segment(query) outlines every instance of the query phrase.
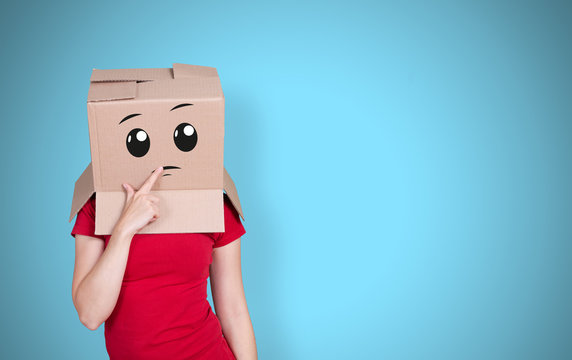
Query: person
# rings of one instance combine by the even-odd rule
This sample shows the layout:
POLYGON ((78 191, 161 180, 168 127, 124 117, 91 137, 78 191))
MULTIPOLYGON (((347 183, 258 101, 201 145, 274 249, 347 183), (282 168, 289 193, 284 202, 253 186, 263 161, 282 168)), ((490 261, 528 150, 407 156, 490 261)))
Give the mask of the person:
POLYGON ((160 166, 149 176, 138 191, 125 182, 126 201, 121 215, 110 235, 95 235, 95 192, 79 212, 71 234, 75 239, 75 261, 72 285, 72 298, 80 320, 89 330, 95 330, 104 322, 106 348, 111 360, 180 359, 258 359, 253 329, 245 298, 242 280, 240 256, 240 239, 245 230, 236 211, 224 193, 224 213, 225 233, 138 234, 139 230, 160 217, 160 200, 149 191, 163 170, 160 166), (207 281, 209 275, 215 315, 206 297, 207 281))

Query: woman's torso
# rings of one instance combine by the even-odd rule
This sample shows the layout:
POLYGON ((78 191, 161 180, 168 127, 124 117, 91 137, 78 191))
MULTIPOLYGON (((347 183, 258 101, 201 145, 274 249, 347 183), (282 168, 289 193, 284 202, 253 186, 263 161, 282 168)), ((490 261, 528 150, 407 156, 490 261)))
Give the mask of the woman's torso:
MULTIPOLYGON (((219 321, 213 312, 207 299, 207 281, 212 260, 213 238, 205 234, 138 234, 133 237, 128 258, 122 286, 115 309, 105 323, 105 335, 107 351, 112 359, 188 359, 192 358, 227 359, 235 359, 223 336, 219 321), (218 355, 206 354, 219 351, 218 355)), ((110 236, 105 236, 106 247, 110 236)))

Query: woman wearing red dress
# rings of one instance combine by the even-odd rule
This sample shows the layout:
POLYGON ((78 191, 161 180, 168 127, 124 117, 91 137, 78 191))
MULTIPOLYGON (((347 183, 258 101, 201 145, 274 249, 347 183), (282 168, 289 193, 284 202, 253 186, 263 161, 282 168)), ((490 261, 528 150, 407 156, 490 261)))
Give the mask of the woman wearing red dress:
POLYGON ((121 216, 110 235, 95 235, 95 193, 79 211, 71 235, 75 237, 76 253, 72 289, 72 297, 81 322, 92 331, 104 323, 106 348, 111 360, 152 359, 170 360, 185 359, 257 359, 255 338, 245 298, 242 280, 240 254, 240 238, 246 231, 225 193, 224 200, 225 233, 136 234, 139 230, 160 216, 159 198, 149 192, 163 169, 159 166, 137 191, 128 184, 124 184, 127 199, 121 216), (207 279, 210 275, 214 314, 207 299, 207 279))

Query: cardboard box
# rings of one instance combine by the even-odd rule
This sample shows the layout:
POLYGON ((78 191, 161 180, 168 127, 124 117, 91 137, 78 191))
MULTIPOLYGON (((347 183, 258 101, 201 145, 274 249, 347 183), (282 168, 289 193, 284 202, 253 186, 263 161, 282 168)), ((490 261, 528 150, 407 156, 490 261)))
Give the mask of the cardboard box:
POLYGON ((101 235, 111 233, 122 212, 126 197, 122 184, 126 182, 138 189, 156 167, 164 166, 163 174, 156 182, 151 192, 160 198, 161 217, 143 228, 138 233, 185 233, 224 232, 223 190, 227 194, 238 213, 244 219, 235 185, 223 165, 224 127, 224 97, 216 68, 175 63, 172 68, 93 70, 87 100, 90 146, 92 160, 75 184, 70 217, 70 222, 95 191, 96 195, 96 234, 101 235))

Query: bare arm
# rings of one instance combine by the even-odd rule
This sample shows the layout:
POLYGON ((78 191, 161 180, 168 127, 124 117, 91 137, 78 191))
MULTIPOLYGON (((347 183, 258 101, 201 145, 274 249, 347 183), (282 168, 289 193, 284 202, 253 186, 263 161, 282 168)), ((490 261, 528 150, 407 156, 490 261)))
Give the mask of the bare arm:
POLYGON ((239 360, 254 360, 258 359, 254 333, 246 302, 242 278, 241 267, 240 238, 227 245, 213 249, 213 260, 210 269, 210 279, 214 305, 216 314, 219 319, 224 335, 228 342, 235 356, 239 360))
POLYGON ((104 251, 104 242, 100 239, 82 235, 76 235, 76 254, 72 288, 72 298, 81 322, 91 330, 96 330, 111 314, 117 302, 125 270, 132 237, 124 233, 115 233, 111 237, 107 246, 104 251))
POLYGON ((72 287, 72 298, 82 324, 92 330, 97 329, 109 316, 115 307, 120 291, 125 271, 130 247, 133 236, 142 228, 149 223, 159 218, 159 199, 149 193, 154 183, 161 174, 163 169, 159 167, 149 177, 137 192, 128 184, 123 185, 128 194, 122 214, 114 228, 106 248, 101 239, 83 235, 76 234, 76 254, 72 287))

